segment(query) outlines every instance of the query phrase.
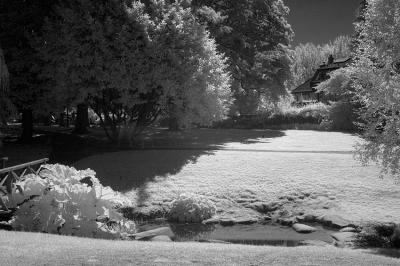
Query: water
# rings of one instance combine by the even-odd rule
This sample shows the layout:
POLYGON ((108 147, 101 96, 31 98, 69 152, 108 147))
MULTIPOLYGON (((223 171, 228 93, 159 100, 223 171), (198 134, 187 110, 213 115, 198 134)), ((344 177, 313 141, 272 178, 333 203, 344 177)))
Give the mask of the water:
POLYGON ((302 245, 303 240, 316 240, 328 243, 333 243, 333 240, 330 234, 336 232, 317 225, 313 225, 318 229, 315 233, 303 234, 298 233, 291 228, 273 224, 261 224, 225 226, 217 225, 189 224, 149 223, 149 224, 138 225, 138 231, 140 232, 166 226, 171 229, 175 236, 173 240, 177 242, 195 241, 202 242, 224 241, 227 242, 241 244, 262 245, 283 246, 292 247, 302 245))

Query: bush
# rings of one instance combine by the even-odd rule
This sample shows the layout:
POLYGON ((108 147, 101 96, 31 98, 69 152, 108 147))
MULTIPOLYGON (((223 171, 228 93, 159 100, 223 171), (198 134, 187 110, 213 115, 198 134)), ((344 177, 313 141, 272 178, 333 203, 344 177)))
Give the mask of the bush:
POLYGON ((229 128, 243 128, 247 129, 260 128, 293 128, 312 129, 316 129, 316 127, 311 125, 318 125, 328 117, 330 107, 322 103, 317 103, 299 107, 291 105, 286 101, 278 102, 275 107, 270 110, 265 110, 261 113, 252 115, 244 115, 230 118, 215 125, 216 127, 229 128), (302 125, 308 125, 303 128, 302 125))
POLYGON ((205 197, 199 195, 191 194, 181 194, 177 199, 172 202, 172 206, 168 216, 168 219, 171 221, 181 223, 199 223, 212 217, 216 212, 216 208, 212 202, 205 197))
POLYGON ((24 189, 24 195, 18 194, 14 194, 14 203, 19 206, 16 211, 13 219, 11 222, 12 227, 17 230, 52 233, 66 235, 106 238, 123 238, 126 234, 135 232, 135 223, 124 218, 122 214, 117 211, 118 207, 129 205, 131 204, 129 200, 123 196, 115 192, 110 187, 103 187, 95 176, 95 172, 89 169, 83 171, 79 171, 71 167, 55 164, 57 165, 44 165, 38 175, 27 175, 24 181, 17 183, 24 189))
POLYGON ((353 104, 349 102, 340 101, 338 102, 333 103, 331 109, 330 109, 328 118, 331 124, 331 129, 335 130, 348 131, 354 131, 356 128, 355 124, 357 117, 356 113, 355 115, 353 104))
POLYGON ((365 247, 365 248, 369 247, 384 248, 400 248, 400 225, 392 223, 382 223, 378 224, 371 224, 366 226, 363 230, 356 238, 355 244, 360 247, 365 247))

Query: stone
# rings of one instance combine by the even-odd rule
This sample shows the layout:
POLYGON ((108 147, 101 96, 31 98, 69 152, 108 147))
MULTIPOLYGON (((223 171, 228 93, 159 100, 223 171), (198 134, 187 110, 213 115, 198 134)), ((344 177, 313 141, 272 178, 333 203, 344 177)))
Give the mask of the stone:
POLYGON ((355 228, 353 227, 346 227, 341 229, 338 231, 343 232, 353 232, 354 233, 359 231, 355 228))
POLYGON ((317 218, 317 221, 323 224, 324 225, 337 229, 341 229, 347 227, 353 227, 355 226, 351 224, 350 221, 346 220, 341 217, 337 215, 327 214, 328 215, 324 215, 317 218))
POLYGON ((221 218, 219 222, 222 226, 232 226, 236 224, 236 221, 234 219, 228 218, 221 218))
POLYGON ((310 214, 307 214, 299 216, 296 217, 299 222, 311 223, 315 223, 317 221, 317 217, 314 215, 310 214))
POLYGON ((289 217, 287 218, 279 218, 278 221, 281 225, 286 226, 291 226, 298 221, 297 220, 295 217, 289 217))
POLYGON ((175 236, 171 229, 168 227, 163 227, 159 228, 142 232, 130 235, 135 238, 133 239, 140 240, 146 240, 152 238, 156 236, 167 236, 170 238, 174 238, 175 236))
POLYGON ((314 227, 309 226, 304 224, 296 223, 292 225, 292 227, 296 232, 304 234, 311 233, 316 231, 318 230, 314 227))
POLYGON ((241 224, 248 225, 253 224, 258 222, 258 219, 257 218, 249 217, 243 217, 239 218, 235 219, 235 220, 237 224, 241 224))
POLYGON ((331 237, 336 240, 336 246, 341 247, 351 246, 355 238, 355 233, 351 232, 337 232, 339 233, 335 233, 331 234, 331 237))
POLYGON ((172 242, 172 240, 169 236, 165 235, 157 235, 159 236, 155 236, 149 239, 149 241, 156 242, 172 242))
POLYGON ((214 224, 218 224, 220 221, 220 219, 216 217, 215 217, 208 219, 202 222, 204 224, 209 225, 214 224))

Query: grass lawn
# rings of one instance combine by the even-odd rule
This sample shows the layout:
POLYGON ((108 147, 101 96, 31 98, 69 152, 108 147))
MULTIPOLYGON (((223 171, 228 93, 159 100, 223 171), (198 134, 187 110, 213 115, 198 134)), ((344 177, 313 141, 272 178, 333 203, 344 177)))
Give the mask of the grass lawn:
POLYGON ((400 188, 390 177, 379 179, 379 169, 374 165, 363 167, 353 159, 352 150, 355 143, 362 140, 353 135, 333 132, 301 131, 292 130, 284 131, 262 130, 208 130, 204 129, 185 133, 177 133, 168 140, 159 133, 155 133, 151 139, 143 139, 143 147, 149 149, 117 152, 97 155, 86 158, 74 164, 78 169, 91 168, 96 171, 102 183, 127 194, 144 211, 166 207, 180 193, 188 192, 207 196, 215 202, 223 216, 258 215, 255 211, 248 208, 249 204, 256 202, 274 202, 282 204, 282 208, 294 213, 301 212, 316 214, 336 214, 358 223, 368 221, 400 221, 400 188))
POLYGON ((167 243, 124 241, 113 241, 61 236, 47 234, 0 231, 0 265, 7 265, 352 265, 398 265, 400 260, 355 250, 341 249, 330 247, 299 247, 293 248, 262 246, 251 246, 216 244, 186 243, 167 243))

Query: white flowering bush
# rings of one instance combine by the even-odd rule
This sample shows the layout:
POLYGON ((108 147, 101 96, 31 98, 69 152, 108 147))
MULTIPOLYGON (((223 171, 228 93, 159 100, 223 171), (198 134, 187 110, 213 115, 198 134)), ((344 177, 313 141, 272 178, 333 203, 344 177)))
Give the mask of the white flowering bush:
POLYGON ((199 223, 212 217, 216 212, 216 208, 212 201, 203 196, 198 195, 194 194, 181 194, 178 198, 173 201, 168 217, 170 221, 181 223, 199 223))
POLYGON ((87 170, 79 171, 74 168, 56 164, 54 165, 44 165, 38 175, 26 175, 25 180, 18 183, 23 189, 24 194, 14 194, 14 203, 19 206, 11 223, 16 230, 41 232, 90 237, 107 238, 122 238, 128 234, 135 232, 135 223, 124 218, 122 214, 117 211, 118 207, 131 205, 131 202, 125 197, 114 191, 109 187, 103 187, 95 176, 95 172, 89 169, 87 170))

